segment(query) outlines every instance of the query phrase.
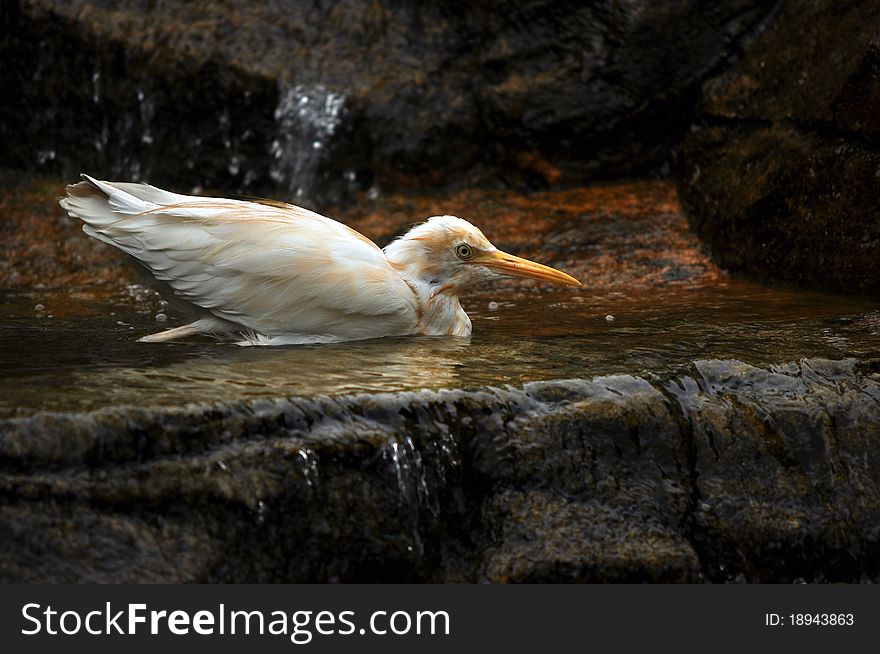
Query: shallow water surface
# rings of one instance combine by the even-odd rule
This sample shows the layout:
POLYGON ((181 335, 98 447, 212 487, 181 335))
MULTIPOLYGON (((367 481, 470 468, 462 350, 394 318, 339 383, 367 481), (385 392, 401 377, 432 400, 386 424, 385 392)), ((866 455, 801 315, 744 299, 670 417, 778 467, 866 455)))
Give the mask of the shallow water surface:
POLYGON ((523 291, 493 295, 477 295, 463 301, 475 325, 471 339, 400 338, 317 346, 243 347, 206 338, 165 344, 137 344, 136 337, 177 324, 173 314, 166 323, 157 322, 147 299, 134 297, 108 305, 68 296, 61 318, 53 315, 51 303, 36 311, 40 292, 0 292, 0 369, 0 416, 25 415, 41 410, 88 410, 123 404, 146 406, 278 396, 393 391, 510 384, 555 378, 592 377, 603 374, 671 371, 696 359, 733 358, 756 364, 778 363, 808 357, 840 358, 873 356, 880 351, 880 313, 877 302, 731 281, 709 288, 654 288, 596 294, 587 289, 542 293, 523 291))

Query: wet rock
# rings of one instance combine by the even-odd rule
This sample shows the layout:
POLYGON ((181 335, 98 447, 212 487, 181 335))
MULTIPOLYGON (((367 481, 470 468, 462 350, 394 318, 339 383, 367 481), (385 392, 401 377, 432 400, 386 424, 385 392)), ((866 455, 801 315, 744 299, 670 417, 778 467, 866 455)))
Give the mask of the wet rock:
POLYGON ((693 435, 696 502, 694 509, 692 541, 699 552, 707 577, 717 579, 765 580, 769 569, 777 581, 867 579, 877 574, 862 567, 864 560, 876 558, 880 550, 876 525, 880 510, 880 397, 877 383, 853 374, 854 361, 806 360, 765 370, 737 362, 708 361, 695 363, 695 376, 681 378, 666 387, 677 397, 693 435))
POLYGON ((0 540, 0 578, 4 581, 511 581, 877 580, 880 489, 880 384, 875 374, 851 361, 812 360, 760 369, 734 361, 697 361, 686 375, 650 380, 629 376, 536 383, 517 388, 284 399, 160 409, 121 408, 74 415, 42 413, 0 421, 0 528, 16 537, 0 540))
POLYGON ((723 266, 773 280, 788 280, 812 287, 876 293, 880 288, 880 279, 875 263, 880 255, 880 228, 875 218, 880 207, 877 179, 880 169, 878 71, 880 44, 874 27, 880 19, 878 3, 840 3, 833 0, 785 1, 767 29, 755 38, 739 62, 703 86, 697 121, 678 150, 676 168, 682 201, 696 232, 711 245, 714 256, 723 266))
POLYGON ((498 530, 498 545, 486 550, 484 579, 494 583, 596 583, 695 582, 700 580, 699 562, 694 550, 684 537, 649 515, 623 509, 612 509, 602 503, 573 501, 564 496, 538 491, 523 493, 510 491, 493 498, 487 507, 498 530))
POLYGON ((192 2, 127 0, 109 5, 91 0, 15 0, 3 3, 0 21, 0 82, 5 90, 0 108, 0 164, 72 176, 85 169, 106 177, 145 178, 160 184, 303 195, 336 195, 351 189, 458 182, 478 176, 540 186, 598 176, 631 174, 663 166, 666 146, 686 128, 694 95, 702 80, 729 57, 774 5, 770 0, 726 0, 708 5, 695 1, 666 4, 612 0, 586 4, 534 1, 512 5, 489 0, 468 3, 330 2, 308 3, 192 2))
POLYGON ((525 387, 530 396, 547 403, 544 411, 522 411, 508 428, 509 438, 494 443, 493 455, 474 458, 474 467, 493 479, 491 487, 499 490, 482 506, 485 553, 479 575, 490 582, 694 581, 700 577, 696 553, 678 528, 689 511, 688 462, 680 431, 663 395, 643 379, 620 375, 587 381, 532 383, 525 387))

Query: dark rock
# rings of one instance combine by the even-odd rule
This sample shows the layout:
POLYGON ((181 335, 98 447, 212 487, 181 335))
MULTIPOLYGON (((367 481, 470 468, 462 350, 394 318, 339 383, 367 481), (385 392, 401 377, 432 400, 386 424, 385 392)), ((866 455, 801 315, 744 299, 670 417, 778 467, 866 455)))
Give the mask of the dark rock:
POLYGON ((594 3, 484 0, 470 3, 364 2, 271 3, 126 0, 110 4, 89 0, 3 0, 0 11, 0 165, 72 176, 85 169, 104 177, 143 179, 180 188, 197 186, 254 192, 263 189, 307 199, 317 191, 334 195, 353 188, 458 182, 478 176, 539 185, 652 170, 663 164, 666 146, 685 130, 698 84, 732 54, 775 3, 770 0, 660 3, 610 0, 594 3))
POLYGON ((480 576, 492 582, 596 582, 693 581, 699 579, 698 557, 679 528, 690 508, 687 449, 665 397, 646 381, 625 375, 584 381, 533 383, 524 388, 531 397, 549 403, 550 410, 526 410, 509 426, 509 438, 497 443, 487 467, 479 457, 472 464, 493 479, 491 487, 500 489, 483 507, 484 554, 480 576))
POLYGON ((700 580, 699 560, 694 550, 683 536, 651 516, 622 508, 613 508, 596 501, 577 502, 557 493, 508 491, 491 498, 486 510, 491 516, 488 526, 498 525, 497 545, 488 549, 485 555, 485 579, 492 582, 595 583, 695 582, 700 580))
POLYGON ((0 529, 10 537, 0 540, 0 578, 4 581, 536 581, 873 580, 880 578, 880 448, 880 384, 875 374, 857 369, 853 361, 812 360, 765 369, 730 361, 698 361, 689 374, 651 382, 630 376, 534 383, 521 388, 366 395, 158 409, 115 409, 75 415, 41 413, 0 422, 0 529))
POLYGON ((737 578, 749 581, 766 581, 766 570, 772 570, 775 581, 863 579, 876 574, 863 569, 862 562, 880 555, 880 529, 876 528, 880 509, 880 387, 853 373, 853 361, 806 360, 765 370, 735 362, 708 361, 695 363, 695 375, 672 382, 666 387, 679 401, 693 434, 696 493, 692 540, 701 556, 704 573, 711 579, 737 578))
POLYGON ((772 24, 752 42, 741 61, 704 85, 697 121, 676 154, 680 196, 695 231, 710 244, 717 261, 731 270, 747 272, 770 280, 788 280, 813 287, 875 293, 880 289, 880 274, 876 265, 880 252, 880 186, 877 182, 880 175, 880 47, 876 27, 880 14, 878 3, 842 3, 832 0, 784 1, 772 24))

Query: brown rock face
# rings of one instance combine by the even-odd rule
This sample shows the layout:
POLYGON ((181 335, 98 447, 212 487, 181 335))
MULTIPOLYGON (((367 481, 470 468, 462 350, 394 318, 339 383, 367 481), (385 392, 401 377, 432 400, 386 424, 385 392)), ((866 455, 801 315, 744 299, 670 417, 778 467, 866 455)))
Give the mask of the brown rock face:
MULTIPOLYGON (((690 233, 671 181, 649 181, 606 183, 584 188, 523 193, 507 190, 464 189, 426 194, 388 194, 374 201, 357 194, 350 203, 318 210, 349 225, 382 246, 432 215, 454 214, 472 220, 499 248, 569 271, 583 281, 586 288, 598 292, 624 288, 653 288, 679 285, 704 286, 726 277, 704 254, 698 239, 690 233)), ((66 216, 56 203, 64 188, 63 182, 0 171, 0 289, 41 289, 51 296, 56 315, 66 315, 58 304, 73 292, 97 293, 102 299, 128 298, 127 285, 153 278, 123 253, 82 233, 80 222, 66 216)), ((532 282, 511 278, 494 282, 492 289, 535 287, 532 282)))
POLYGON ((656 170, 665 163, 666 147, 685 131, 699 83, 737 48, 775 3, 768 0, 687 1, 671 3, 611 0, 587 3, 535 0, 513 3, 484 0, 469 3, 361 1, 279 3, 184 1, 8 0, 0 10, 0 165, 72 176, 86 169, 104 177, 147 179, 156 183, 255 191, 304 198, 378 185, 433 184, 482 179, 540 185, 656 170))
POLYGON ((747 50, 746 56, 728 71, 704 84, 698 120, 677 152, 677 170, 681 199, 695 231, 711 245, 714 256, 723 266, 774 280, 788 280, 813 287, 875 293, 880 289, 880 220, 880 39, 877 34, 880 6, 876 3, 842 3, 831 0, 784 1, 773 23, 747 50))

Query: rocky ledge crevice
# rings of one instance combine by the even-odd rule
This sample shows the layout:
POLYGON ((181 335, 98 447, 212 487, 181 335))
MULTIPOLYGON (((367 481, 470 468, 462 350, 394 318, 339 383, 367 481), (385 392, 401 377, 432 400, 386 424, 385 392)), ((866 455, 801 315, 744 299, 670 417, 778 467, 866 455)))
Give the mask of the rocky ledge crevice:
POLYGON ((644 378, 626 375, 528 384, 520 388, 445 391, 305 399, 296 398, 168 409, 111 409, 76 415, 42 414, 0 422, 0 523, 6 535, 0 546, 0 578, 4 581, 494 581, 710 581, 876 580, 880 574, 880 377, 851 361, 805 360, 764 369, 733 361, 699 361, 675 376, 644 378))

